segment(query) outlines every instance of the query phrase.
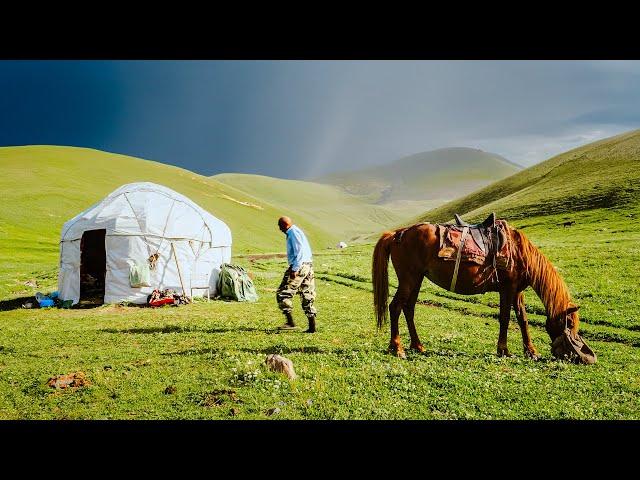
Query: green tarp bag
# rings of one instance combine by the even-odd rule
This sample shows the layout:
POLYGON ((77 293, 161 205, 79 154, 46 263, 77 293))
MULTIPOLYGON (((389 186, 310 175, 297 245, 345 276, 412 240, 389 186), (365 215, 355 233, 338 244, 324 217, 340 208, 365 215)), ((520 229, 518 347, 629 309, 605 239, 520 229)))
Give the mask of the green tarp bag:
POLYGON ((217 286, 218 294, 221 298, 233 300, 241 302, 255 302, 259 298, 254 285, 243 267, 226 263, 221 265, 221 271, 218 280, 217 286))
POLYGON ((147 287, 151 286, 150 272, 149 265, 147 261, 141 262, 130 262, 130 273, 129 271, 130 286, 134 288, 143 287, 147 287))

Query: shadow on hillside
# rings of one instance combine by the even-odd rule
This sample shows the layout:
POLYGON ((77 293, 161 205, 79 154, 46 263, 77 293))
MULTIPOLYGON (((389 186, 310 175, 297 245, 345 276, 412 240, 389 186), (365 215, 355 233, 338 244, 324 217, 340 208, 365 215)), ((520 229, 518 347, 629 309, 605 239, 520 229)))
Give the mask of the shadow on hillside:
POLYGON ((188 327, 190 326, 185 327, 177 325, 168 325, 160 327, 148 327, 124 329, 115 329, 111 328, 98 330, 101 332, 108 333, 141 334, 150 334, 189 333, 222 333, 244 331, 248 332, 259 331, 264 332, 265 329, 250 327, 211 328, 207 329, 188 327))

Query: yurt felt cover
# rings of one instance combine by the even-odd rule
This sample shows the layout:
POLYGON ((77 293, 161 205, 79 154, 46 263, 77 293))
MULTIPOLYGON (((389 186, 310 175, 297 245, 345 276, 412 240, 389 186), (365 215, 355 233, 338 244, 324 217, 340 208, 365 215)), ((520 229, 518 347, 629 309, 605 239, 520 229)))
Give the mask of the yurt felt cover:
MULTIPOLYGON (((81 256, 80 245, 83 233, 92 230, 105 229, 106 270, 104 303, 115 303, 123 301, 143 304, 154 288, 171 288, 182 293, 178 270, 171 246, 172 242, 180 267, 185 290, 190 296, 190 288, 209 285, 211 294, 215 294, 217 279, 221 264, 230 261, 232 238, 228 226, 186 197, 166 187, 146 182, 124 185, 96 204, 67 221, 63 226, 60 245, 60 268, 58 286, 60 298, 78 303, 80 296, 80 270, 81 256), (159 257, 151 271, 151 287, 131 288, 129 281, 130 266, 136 262, 147 261, 150 256, 157 253, 159 257)), ((202 295, 203 291, 198 289, 193 295, 202 295)))

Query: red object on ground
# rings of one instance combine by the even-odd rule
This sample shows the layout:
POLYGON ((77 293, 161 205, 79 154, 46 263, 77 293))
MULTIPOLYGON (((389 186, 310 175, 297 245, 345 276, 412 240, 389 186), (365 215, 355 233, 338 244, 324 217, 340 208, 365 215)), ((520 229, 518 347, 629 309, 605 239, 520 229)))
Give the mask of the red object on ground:
POLYGON ((168 304, 174 304, 174 299, 170 297, 166 297, 168 298, 165 298, 154 301, 149 302, 149 306, 150 305, 154 307, 160 306, 168 304))

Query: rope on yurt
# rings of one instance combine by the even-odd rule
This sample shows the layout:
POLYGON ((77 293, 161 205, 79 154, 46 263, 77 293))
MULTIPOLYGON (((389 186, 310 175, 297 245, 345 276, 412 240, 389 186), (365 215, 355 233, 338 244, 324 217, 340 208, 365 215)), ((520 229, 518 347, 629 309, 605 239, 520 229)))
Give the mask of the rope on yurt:
POLYGON ((130 202, 126 193, 122 194, 125 198, 130 207, 133 214, 138 224, 140 231, 140 232, 143 237, 147 251, 148 249, 149 258, 152 257, 151 251, 148 240, 143 232, 142 226, 139 219, 138 218, 132 205, 130 202))
POLYGON ((173 199, 171 206, 166 218, 162 233, 161 238, 155 253, 149 256, 150 269, 153 270, 155 269, 156 263, 159 257, 159 252, 161 248, 165 238, 166 229, 174 206, 177 200, 173 199))

